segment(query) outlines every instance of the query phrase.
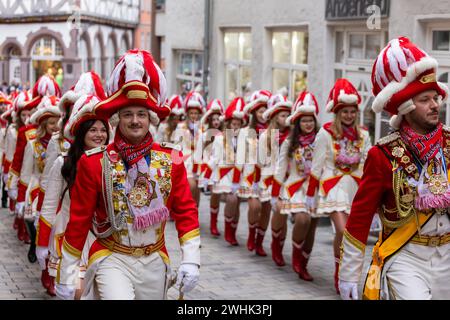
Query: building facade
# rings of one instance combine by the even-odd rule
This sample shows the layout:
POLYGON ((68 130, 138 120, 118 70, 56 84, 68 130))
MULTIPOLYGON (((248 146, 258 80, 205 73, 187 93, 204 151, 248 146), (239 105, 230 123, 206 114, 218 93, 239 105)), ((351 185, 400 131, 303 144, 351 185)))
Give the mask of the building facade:
POLYGON ((152 19, 151 18, 152 0, 140 0, 140 13, 139 24, 135 30, 134 35, 134 47, 139 48, 145 50, 150 50, 151 46, 151 23, 152 19))
MULTIPOLYGON (((317 95, 321 108, 320 116, 322 123, 332 117, 324 111, 329 91, 337 78, 345 77, 351 80, 362 96, 360 122, 368 127, 373 141, 389 132, 388 114, 376 114, 370 109, 372 100, 370 76, 373 62, 380 51, 390 39, 400 36, 407 36, 437 59, 440 66, 438 74, 439 80, 448 83, 450 68, 450 0, 435 0, 431 2, 416 0, 322 0, 315 1, 303 0, 246 0, 164 0, 165 10, 156 14, 154 33, 162 39, 163 47, 159 48, 166 61, 166 72, 171 93, 181 93, 202 84, 203 73, 207 72, 207 98, 219 98, 228 103, 236 94, 245 96, 257 89, 284 90, 292 100, 305 88, 317 95), (205 33, 209 42, 209 47, 205 48, 205 33), (205 5, 209 1, 209 11, 205 10, 205 5)), ((450 125, 450 115, 444 107, 441 115, 444 122, 450 125)))
POLYGON ((134 31, 139 23, 140 0, 62 0, 58 1, 38 0, 16 1, 0 0, 0 58, 0 74, 3 80, 9 83, 20 83, 26 87, 32 86, 38 77, 44 74, 51 74, 62 86, 63 90, 69 89, 83 72, 93 69, 104 79, 109 75, 118 57, 134 45, 134 31))

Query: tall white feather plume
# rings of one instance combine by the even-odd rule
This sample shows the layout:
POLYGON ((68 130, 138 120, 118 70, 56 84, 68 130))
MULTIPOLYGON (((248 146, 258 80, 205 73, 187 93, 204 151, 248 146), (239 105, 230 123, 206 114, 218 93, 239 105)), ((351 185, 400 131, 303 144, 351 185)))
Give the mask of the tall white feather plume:
POLYGON ((75 93, 76 92, 80 92, 82 91, 87 93, 90 92, 95 92, 95 88, 94 84, 92 80, 92 77, 90 72, 86 72, 81 75, 80 78, 76 84, 74 88, 75 93))
POLYGON ((145 72, 143 64, 144 64, 142 55, 140 54, 127 54, 129 55, 125 55, 125 82, 128 82, 134 80, 142 81, 145 72))

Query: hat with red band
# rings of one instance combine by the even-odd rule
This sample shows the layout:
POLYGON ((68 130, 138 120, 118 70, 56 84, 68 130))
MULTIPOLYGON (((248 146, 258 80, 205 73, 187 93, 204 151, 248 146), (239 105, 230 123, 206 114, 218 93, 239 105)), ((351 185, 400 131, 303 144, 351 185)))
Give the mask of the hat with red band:
POLYGON ((443 100, 448 96, 448 89, 446 85, 436 81, 437 61, 405 37, 400 37, 390 41, 386 47, 379 54, 373 66, 371 79, 372 83, 372 91, 375 97, 372 106, 373 111, 378 113, 384 110, 388 112, 392 115, 390 123, 393 128, 399 128, 401 122, 404 115, 414 110, 415 106, 411 99, 422 92, 434 89, 443 100))

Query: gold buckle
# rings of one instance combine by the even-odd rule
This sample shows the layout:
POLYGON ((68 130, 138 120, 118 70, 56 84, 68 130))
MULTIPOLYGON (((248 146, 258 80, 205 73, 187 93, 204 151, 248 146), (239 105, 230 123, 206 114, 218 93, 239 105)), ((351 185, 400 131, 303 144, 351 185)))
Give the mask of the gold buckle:
POLYGON ((132 253, 133 256, 138 257, 138 258, 143 256, 145 252, 143 248, 135 248, 132 253))
POLYGON ((428 241, 428 246, 430 246, 435 247, 440 245, 440 240, 441 240, 439 236, 432 236, 434 237, 430 237, 428 241))

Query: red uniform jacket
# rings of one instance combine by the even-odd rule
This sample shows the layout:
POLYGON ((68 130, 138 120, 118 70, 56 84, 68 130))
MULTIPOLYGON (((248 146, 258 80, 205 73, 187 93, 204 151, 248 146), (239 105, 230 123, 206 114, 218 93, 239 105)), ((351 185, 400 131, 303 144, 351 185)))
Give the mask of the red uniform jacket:
MULTIPOLYGON (((21 171, 23 159, 27 142, 35 137, 34 130, 37 130, 37 125, 33 125, 29 125, 23 126, 18 130, 17 138, 16 147, 14 155, 13 160, 10 167, 10 171, 14 174, 19 177, 21 171)), ((18 186, 18 195, 17 202, 21 202, 25 201, 26 186, 22 185, 19 181, 18 186)))
MULTIPOLYGON (((70 219, 66 229, 63 246, 65 250, 75 257, 80 257, 84 245, 89 231, 92 228, 94 216, 98 225, 106 221, 108 216, 103 198, 102 181, 102 160, 104 153, 100 152, 89 156, 83 155, 78 162, 76 179, 74 185, 70 191, 71 198, 70 215, 70 219)), ((171 169, 171 188, 166 204, 175 223, 180 242, 186 241, 199 236, 199 231, 198 212, 196 204, 192 197, 189 186, 181 152, 170 148, 164 148, 155 142, 152 147, 152 151, 160 151, 169 155, 172 160, 171 169)), ((97 251, 107 249, 99 243, 95 242, 90 251, 89 256, 92 256, 97 251)), ((107 149, 109 154, 112 150, 119 154, 114 144, 110 144, 107 149)), ((106 231, 109 224, 103 229, 98 228, 100 232, 106 231)), ((167 255, 167 251, 164 245, 161 250, 167 255)), ((108 238, 113 240, 113 235, 108 238)))

